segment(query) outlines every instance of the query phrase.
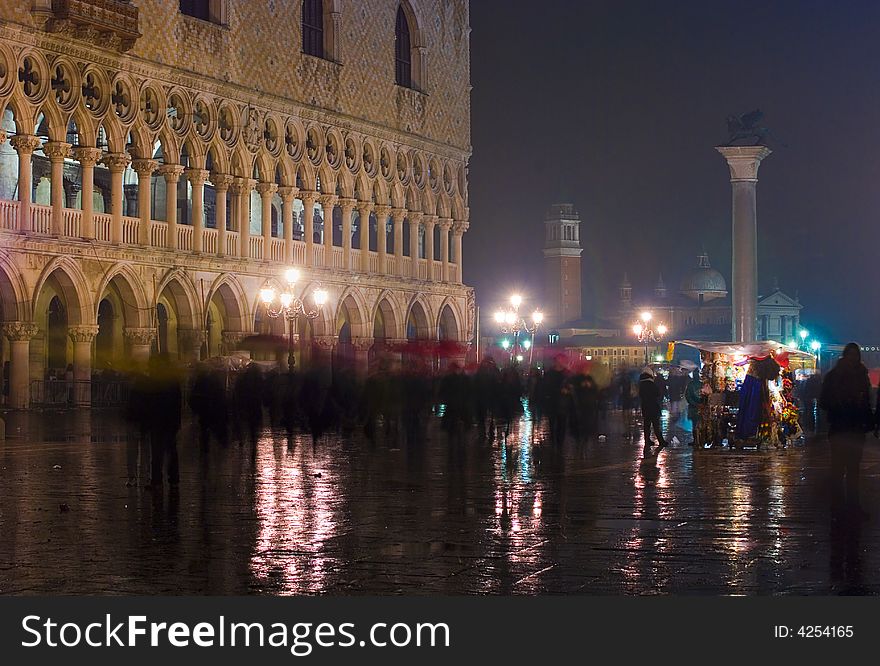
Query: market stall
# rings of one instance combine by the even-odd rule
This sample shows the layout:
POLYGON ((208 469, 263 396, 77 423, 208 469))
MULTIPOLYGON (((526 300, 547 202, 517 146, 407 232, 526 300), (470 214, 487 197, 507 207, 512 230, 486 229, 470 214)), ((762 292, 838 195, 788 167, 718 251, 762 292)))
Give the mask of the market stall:
POLYGON ((798 409, 793 395, 795 370, 815 366, 815 358, 812 354, 772 341, 760 341, 745 343, 705 342, 684 340, 674 344, 692 346, 700 351, 701 367, 699 374, 700 386, 699 417, 694 427, 695 444, 703 446, 717 446, 726 442, 731 446, 784 445, 803 436, 798 419, 798 409))

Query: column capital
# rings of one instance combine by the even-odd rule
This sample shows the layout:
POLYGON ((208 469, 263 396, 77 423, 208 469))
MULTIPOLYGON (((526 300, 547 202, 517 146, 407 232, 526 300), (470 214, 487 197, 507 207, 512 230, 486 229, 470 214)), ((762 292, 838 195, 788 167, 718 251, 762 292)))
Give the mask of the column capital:
POLYGON ((335 346, 336 346, 338 338, 334 335, 322 335, 318 336, 314 336, 313 339, 315 346, 324 351, 332 351, 335 346))
POLYGON ((440 217, 438 219, 438 223, 442 231, 447 232, 452 228, 453 222, 453 218, 448 218, 440 217))
POLYGON ((37 324, 31 322, 11 321, 2 324, 2 333, 11 341, 27 341, 35 337, 39 331, 37 324))
POLYGON ((729 167, 731 182, 758 182, 758 169, 762 160, 770 155, 772 151, 767 146, 722 146, 715 149, 725 157, 729 167))
POLYGON ((433 215, 425 214, 422 220, 422 223, 424 226, 433 228, 437 223, 439 219, 437 215, 433 215))
POLYGON ((468 230, 469 226, 469 222, 462 220, 455 220, 453 226, 453 234, 463 234, 468 230))
POLYGON ((53 161, 59 161, 71 155, 71 144, 64 142, 49 141, 43 144, 43 153, 53 161))
POLYGON ((185 169, 182 165, 176 164, 164 164, 158 167, 158 171, 165 179, 167 183, 174 183, 178 182, 185 169))
POLYGON ((77 325, 68 328, 68 335, 74 343, 91 343, 98 333, 99 329, 98 325, 77 325))
POLYGON ((138 174, 139 178, 151 176, 158 168, 159 164, 158 160, 138 158, 139 159, 133 159, 131 163, 132 169, 138 174))
POLYGON ((309 201, 313 205, 317 201, 319 196, 320 196, 318 192, 307 190, 301 190, 297 196, 304 202, 309 201))
POLYGON ((227 190, 233 182, 234 178, 232 175, 214 172, 211 172, 209 177, 210 181, 216 190, 227 190))
POLYGON ((337 195, 333 194, 322 194, 319 196, 319 200, 322 206, 333 206, 337 204, 338 199, 337 195))
POLYGON ((391 215, 394 221, 397 222, 402 221, 406 216, 408 211, 404 208, 399 208, 395 207, 391 209, 391 215))
POLYGON ((221 332, 221 337, 222 341, 228 348, 232 347, 236 347, 246 338, 254 334, 242 331, 231 331, 225 330, 221 332))
POLYGON ((17 134, 9 140, 10 145, 20 154, 29 154, 40 148, 42 146, 42 142, 38 137, 30 135, 17 134))
POLYGON ((374 338, 370 337, 364 337, 360 338, 352 338, 352 344, 353 348, 358 351, 369 351, 373 346, 375 342, 374 338))
POLYGON ((112 172, 122 172, 131 163, 131 157, 126 153, 106 153, 103 157, 101 161, 112 172))
POLYGON ((103 156, 103 152, 101 149, 94 147, 88 147, 78 146, 73 148, 72 152, 73 158, 80 162, 81 166, 87 166, 94 167, 103 156))
POLYGON ((353 210, 358 203, 356 199, 352 198, 338 198, 338 205, 342 208, 349 208, 353 210))
POLYGON ((356 207, 361 217, 365 216, 369 216, 370 212, 374 211, 374 206, 373 202, 369 201, 359 201, 356 203, 356 207))
POLYGON ((286 204, 291 202, 296 198, 300 188, 293 186, 285 186, 283 185, 278 187, 278 193, 282 200, 282 202, 286 204))
POLYGON ((424 214, 419 211, 410 211, 408 217, 409 223, 412 225, 418 225, 422 221, 424 214))
POLYGON ((392 210, 391 206, 383 204, 376 204, 374 209, 377 219, 386 218, 390 215, 392 210))
POLYGON ((278 185, 276 183, 266 182, 258 182, 255 187, 257 191, 261 197, 270 197, 275 194, 278 189, 278 185))
POLYGON ((196 187, 203 186, 210 176, 210 172, 208 170, 196 168, 189 168, 184 171, 184 173, 191 184, 196 187))
POLYGON ((182 345, 190 347, 201 346, 205 339, 205 332, 199 329, 180 329, 178 332, 179 340, 182 345))
POLYGON ((123 329, 123 336, 131 342, 129 343, 140 345, 150 345, 157 335, 157 330, 154 328, 141 328, 127 327, 123 329))

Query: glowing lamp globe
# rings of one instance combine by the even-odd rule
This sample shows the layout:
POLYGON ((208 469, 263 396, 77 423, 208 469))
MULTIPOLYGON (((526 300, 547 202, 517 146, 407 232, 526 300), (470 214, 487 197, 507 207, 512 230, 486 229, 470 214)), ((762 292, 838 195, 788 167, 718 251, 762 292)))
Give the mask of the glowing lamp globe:
POLYGON ((319 289, 314 292, 314 302, 318 307, 322 307, 326 303, 328 299, 328 295, 326 291, 322 289, 319 289))
POLYGON ((511 311, 512 312, 507 312, 505 315, 505 322, 509 325, 513 325, 516 321, 516 315, 515 313, 511 311))
POLYGON ((643 331, 643 328, 641 324, 635 324, 632 328, 633 333, 637 336, 641 335, 643 331))
POLYGON ((810 346, 813 351, 817 351, 821 348, 821 344, 819 341, 815 340, 811 342, 810 346))
POLYGON ((658 334, 662 336, 666 335, 668 331, 667 327, 665 326, 666 325, 660 324, 657 329, 658 334))
POLYGON ((809 334, 807 330, 803 329, 799 330, 799 334, 802 340, 805 340, 808 336, 809 334))
POLYGON ((532 316, 533 321, 536 325, 540 325, 542 323, 543 319, 543 313, 539 311, 535 311, 532 316))
POLYGON ((293 295, 289 293, 285 292, 280 295, 280 300, 282 307, 287 308, 290 306, 293 300, 293 295))
POLYGON ((284 277, 286 281, 290 284, 295 284, 299 280, 300 274, 298 270, 294 268, 290 268, 285 271, 284 277))
POLYGON ((494 315, 495 322, 499 324, 503 324, 505 321, 505 316, 504 312, 500 311, 496 311, 494 315))
POLYGON ((513 307, 517 308, 521 305, 522 301, 521 295, 517 294, 513 294, 510 298, 510 302, 513 307))
POLYGON ((645 311, 641 313, 640 317, 642 321, 646 323, 650 321, 652 317, 652 313, 647 311, 645 311))
POLYGON ((274 289, 270 287, 266 287, 260 290, 260 297, 262 301, 265 305, 271 304, 275 299, 276 294, 274 289))

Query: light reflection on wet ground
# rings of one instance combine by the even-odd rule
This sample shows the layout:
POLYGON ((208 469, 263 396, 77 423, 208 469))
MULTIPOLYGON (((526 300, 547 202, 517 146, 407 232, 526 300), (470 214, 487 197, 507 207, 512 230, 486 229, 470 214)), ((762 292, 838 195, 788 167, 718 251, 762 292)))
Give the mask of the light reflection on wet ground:
MULTIPOLYGON (((70 593, 125 594, 527 594, 560 593, 651 594, 877 593, 877 520, 831 529, 826 488, 828 447, 819 440, 795 448, 765 451, 693 451, 684 443, 643 461, 640 424, 636 417, 613 411, 603 429, 607 442, 568 443, 560 450, 542 442, 545 433, 525 413, 504 442, 451 441, 436 427, 429 428, 429 439, 417 446, 327 437, 314 448, 309 440, 298 441, 292 450, 266 430, 255 452, 236 445, 201 456, 188 430, 181 435, 181 484, 178 490, 150 491, 142 487, 149 458, 111 419, 85 414, 7 416, 7 440, 0 443, 0 592, 8 594, 70 593), (126 487, 130 475, 138 475, 140 486, 126 487)), ((863 503, 876 514, 880 447, 870 439, 863 464, 863 503)))

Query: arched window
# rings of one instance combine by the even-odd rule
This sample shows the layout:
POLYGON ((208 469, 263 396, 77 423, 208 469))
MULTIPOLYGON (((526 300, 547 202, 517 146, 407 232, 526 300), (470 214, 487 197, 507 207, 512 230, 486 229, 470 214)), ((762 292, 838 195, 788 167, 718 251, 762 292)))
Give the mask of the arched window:
POLYGON ((324 58, 324 15, 323 0, 303 0, 302 13, 303 53, 317 57, 324 58))
POLYGON ((396 18, 395 43, 395 58, 396 84, 404 87, 412 88, 412 62, 410 28, 405 12, 402 6, 399 5, 396 18))

